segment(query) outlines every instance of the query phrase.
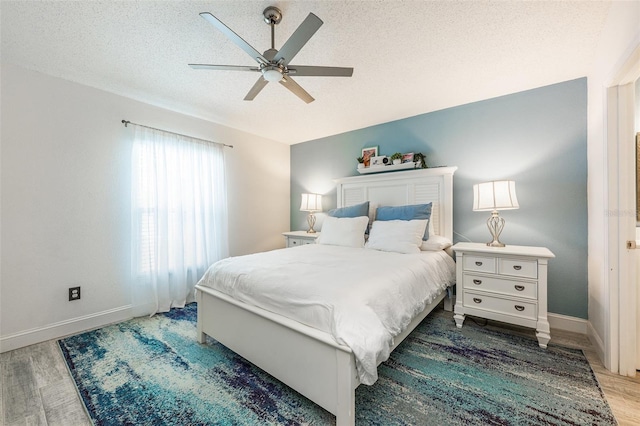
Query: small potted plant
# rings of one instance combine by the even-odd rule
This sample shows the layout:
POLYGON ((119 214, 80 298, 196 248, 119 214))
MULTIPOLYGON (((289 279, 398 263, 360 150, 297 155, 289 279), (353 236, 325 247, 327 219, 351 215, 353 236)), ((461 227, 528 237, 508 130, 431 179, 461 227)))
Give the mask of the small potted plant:
POLYGON ((364 159, 361 155, 360 157, 357 157, 358 164, 357 168, 360 169, 364 168, 365 167, 364 163, 364 159))
POLYGON ((390 157, 394 165, 396 165, 401 164, 402 156, 402 154, 398 152, 396 152, 390 157))
POLYGON ((426 162, 425 160, 426 158, 424 154, 420 153, 416 153, 415 152, 413 161, 415 162, 415 168, 427 168, 426 162))

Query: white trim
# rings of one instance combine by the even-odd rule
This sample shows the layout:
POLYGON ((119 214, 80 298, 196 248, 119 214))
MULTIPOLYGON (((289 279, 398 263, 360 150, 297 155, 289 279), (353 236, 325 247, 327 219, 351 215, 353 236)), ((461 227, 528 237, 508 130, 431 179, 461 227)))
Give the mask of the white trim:
POLYGON ((635 250, 625 248, 626 241, 635 241, 636 214, 635 191, 635 142, 634 119, 634 86, 631 82, 617 87, 618 93, 618 139, 619 171, 623 174, 618 181, 620 198, 619 199, 619 211, 634 212, 617 216, 620 222, 619 229, 619 300, 618 304, 619 314, 619 375, 635 377, 636 341, 636 260, 635 250))
POLYGON ((599 335, 598 335, 591 322, 587 322, 587 336, 593 347, 597 355, 600 360, 604 359, 605 353, 605 347, 603 342, 599 335))
POLYGON ((588 321, 581 318, 552 313, 548 313, 547 318, 552 329, 556 329, 566 331, 583 334, 587 335, 588 321))
POLYGON ((124 321, 132 318, 132 305, 126 305, 121 307, 62 321, 45 326, 32 329, 0 337, 0 353, 2 353, 34 344, 86 331, 104 326, 110 324, 124 321))
MULTIPOLYGON (((605 229, 607 249, 606 267, 607 275, 605 299, 605 330, 603 340, 605 350, 603 361, 604 366, 609 370, 618 373, 618 352, 619 348, 618 331, 619 311, 618 307, 619 283, 618 269, 619 249, 619 222, 616 215, 605 215, 606 225, 605 229)), ((607 212, 619 211, 618 206, 619 197, 618 192, 619 185, 618 158, 617 112, 618 104, 616 87, 605 88, 605 133, 607 166, 606 167, 606 192, 607 212)))

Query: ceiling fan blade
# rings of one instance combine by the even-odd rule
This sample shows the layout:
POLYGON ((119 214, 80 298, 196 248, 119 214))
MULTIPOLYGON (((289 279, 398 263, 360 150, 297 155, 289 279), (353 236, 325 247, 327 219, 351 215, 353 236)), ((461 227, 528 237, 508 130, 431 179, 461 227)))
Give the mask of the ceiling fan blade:
POLYGON ((310 13, 307 17, 285 43, 275 56, 273 61, 278 62, 282 60, 284 65, 288 65, 293 58, 323 24, 322 20, 312 13, 310 13))
POLYGON ((244 71, 260 71, 260 69, 256 67, 246 66, 221 65, 201 64, 187 64, 193 69, 216 70, 244 71))
POLYGON ((284 76, 279 82, 289 90, 301 99, 308 104, 314 101, 314 98, 300 86, 290 77, 284 76))
POLYGON ((323 76, 346 77, 351 77, 353 73, 353 68, 343 67, 335 67, 313 66, 298 66, 292 65, 288 67, 289 73, 296 76, 323 76))
POLYGON ((250 101, 254 99, 263 88, 267 85, 268 81, 263 78, 261 75, 254 85, 247 94, 244 99, 246 101, 250 101))
POLYGON ((268 63, 264 56, 249 44, 232 30, 223 23, 209 12, 204 12, 199 14, 200 15, 224 34, 233 42, 242 49, 246 52, 259 63, 268 63))

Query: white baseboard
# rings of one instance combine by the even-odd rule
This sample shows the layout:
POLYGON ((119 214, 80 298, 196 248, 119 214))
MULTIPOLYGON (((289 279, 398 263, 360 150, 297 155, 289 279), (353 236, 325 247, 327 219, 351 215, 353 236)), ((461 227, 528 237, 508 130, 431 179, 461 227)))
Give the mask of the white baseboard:
POLYGON ((588 321, 584 319, 575 317, 567 316, 559 314, 551 313, 546 314, 551 328, 583 334, 587 334, 587 327, 588 321))
POLYGON ((604 343, 593 327, 589 321, 587 332, 587 336, 597 354, 598 358, 602 361, 604 366, 608 369, 611 367, 607 365, 607 361, 605 358, 605 348, 604 343))
POLYGON ((112 323, 121 322, 132 318, 132 305, 128 305, 121 307, 59 322, 42 327, 32 329, 0 337, 0 353, 2 353, 34 344, 53 339, 58 339, 63 337, 101 327, 112 323))

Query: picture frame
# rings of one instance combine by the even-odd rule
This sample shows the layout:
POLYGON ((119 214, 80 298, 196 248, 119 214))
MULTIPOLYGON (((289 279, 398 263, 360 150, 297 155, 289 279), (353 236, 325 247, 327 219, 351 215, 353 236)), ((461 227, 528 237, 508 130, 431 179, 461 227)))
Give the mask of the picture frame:
POLYGON ((362 157, 364 161, 364 167, 369 167, 371 162, 371 158, 374 157, 378 156, 378 146, 364 148, 362 148, 362 157))
POLYGON ((377 166, 386 166, 389 160, 386 156, 372 156, 370 160, 370 167, 377 166))
POLYGON ((402 155, 401 164, 412 162, 414 162, 414 153, 406 153, 402 155))

